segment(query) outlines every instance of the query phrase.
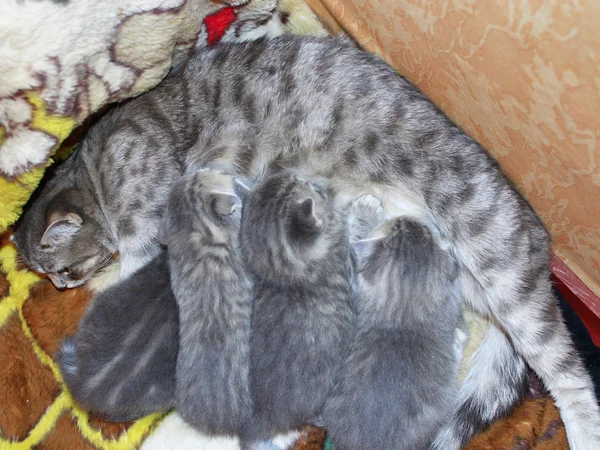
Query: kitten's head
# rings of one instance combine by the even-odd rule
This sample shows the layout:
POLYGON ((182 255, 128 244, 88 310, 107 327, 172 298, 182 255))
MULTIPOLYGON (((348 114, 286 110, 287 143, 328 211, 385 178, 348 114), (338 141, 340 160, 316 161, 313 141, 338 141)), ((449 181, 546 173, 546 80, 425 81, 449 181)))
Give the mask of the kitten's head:
POLYGON ((100 269, 109 263, 116 251, 116 247, 105 227, 101 225, 99 214, 93 201, 86 192, 70 187, 61 190, 54 185, 44 190, 23 216, 16 230, 13 239, 22 258, 26 265, 36 272, 46 275, 58 289, 77 287, 81 285, 100 269))
POLYGON ((238 185, 246 190, 245 182, 237 180, 232 175, 216 170, 202 170, 185 176, 174 185, 171 191, 168 204, 159 231, 159 241, 165 246, 173 245, 176 241, 182 244, 191 238, 192 233, 201 233, 207 242, 218 243, 230 243, 232 238, 236 237, 240 227, 242 206, 242 200, 236 192, 235 186, 238 185))
POLYGON ((346 246, 347 236, 343 219, 333 206, 333 192, 328 184, 308 180, 291 172, 284 171, 267 177, 248 194, 245 201, 242 219, 241 245, 248 268, 256 275, 264 279, 274 281, 286 279, 292 281, 312 271, 317 271, 326 265, 328 258, 337 259, 332 252, 342 253, 346 246))
POLYGON ((431 306, 435 306, 435 302, 445 298, 458 274, 457 265, 448 252, 441 247, 437 236, 424 223, 412 218, 401 217, 383 222, 368 236, 352 244, 357 274, 357 279, 361 290, 370 291, 372 297, 382 297, 393 295, 398 299, 409 299, 406 303, 410 306, 416 306, 415 311, 427 312, 418 305, 410 305, 418 302, 418 299, 426 298, 431 306))

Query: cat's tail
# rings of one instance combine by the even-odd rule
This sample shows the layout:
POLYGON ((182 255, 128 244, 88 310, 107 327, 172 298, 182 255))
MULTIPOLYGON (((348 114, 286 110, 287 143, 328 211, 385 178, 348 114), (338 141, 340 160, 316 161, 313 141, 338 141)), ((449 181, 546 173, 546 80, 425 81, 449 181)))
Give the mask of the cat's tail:
POLYGON ((460 387, 458 398, 451 421, 439 432, 429 450, 460 450, 477 433, 481 431, 499 418, 508 414, 522 400, 526 393, 529 385, 527 366, 521 357, 517 354, 505 334, 491 323, 481 344, 472 356, 470 371, 460 387))
POLYGON ((79 370, 77 364, 77 349, 75 339, 72 337, 66 337, 63 341, 58 352, 57 357, 58 363, 65 382, 70 389, 76 382, 79 370))

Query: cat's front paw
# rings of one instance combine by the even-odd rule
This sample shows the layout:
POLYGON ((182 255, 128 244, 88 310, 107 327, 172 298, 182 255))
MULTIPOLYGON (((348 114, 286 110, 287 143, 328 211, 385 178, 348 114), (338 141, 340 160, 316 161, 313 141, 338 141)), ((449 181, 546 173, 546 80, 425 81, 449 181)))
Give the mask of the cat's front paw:
POLYGON ((376 197, 370 194, 366 194, 357 198, 352 204, 350 208, 348 219, 349 234, 351 242, 355 242, 366 238, 378 226, 385 221, 385 212, 381 201, 376 197))

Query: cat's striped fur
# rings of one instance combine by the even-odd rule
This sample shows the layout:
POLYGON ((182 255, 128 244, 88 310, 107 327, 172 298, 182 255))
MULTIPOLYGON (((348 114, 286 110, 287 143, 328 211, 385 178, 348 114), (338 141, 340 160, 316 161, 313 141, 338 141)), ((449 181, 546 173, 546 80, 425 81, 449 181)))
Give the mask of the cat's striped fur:
POLYGON ((344 358, 354 324, 350 279, 350 252, 344 217, 335 208, 328 188, 288 172, 283 172, 268 177, 248 194, 244 204, 240 241, 245 263, 255 279, 250 343, 250 385, 254 407, 253 415, 242 431, 241 437, 243 449, 255 448, 256 443, 313 422, 320 413, 344 358))
POLYGON ((357 322, 349 355, 339 374, 339 380, 324 409, 323 423, 336 446, 345 450, 427 450, 440 428, 450 420, 457 393, 456 375, 459 361, 454 349, 454 337, 458 322, 461 302, 460 289, 456 286, 457 268, 450 255, 440 247, 435 234, 422 222, 406 217, 386 220, 379 199, 366 195, 357 199, 350 208, 349 220, 356 271, 354 282, 357 322))
POLYGON ((183 419, 201 431, 210 434, 236 434, 252 412, 248 378, 249 364, 249 343, 252 284, 243 264, 238 243, 242 206, 242 201, 234 192, 234 177, 220 172, 204 170, 186 175, 175 184, 171 192, 161 232, 161 240, 167 247, 170 275, 179 313, 179 350, 176 369, 176 406, 183 419))
MULTIPOLYGON (((596 401, 591 380, 573 346, 551 290, 549 275, 549 237, 538 217, 503 174, 494 160, 411 84, 380 59, 339 38, 282 37, 271 40, 204 49, 157 88, 113 110, 91 129, 77 153, 62 167, 26 213, 15 239, 24 259, 36 270, 51 273, 80 263, 71 250, 89 225, 98 239, 86 245, 120 250, 123 262, 122 275, 126 277, 156 254, 158 225, 171 183, 181 176, 187 164, 196 164, 211 160, 230 164, 246 174, 260 175, 272 167, 294 167, 307 174, 333 178, 341 187, 339 201, 370 192, 380 199, 389 213, 418 215, 435 225, 460 267, 460 281, 467 303, 502 329, 518 353, 536 371, 556 400, 573 450, 588 450, 600 442, 600 409, 596 401), (48 223, 49 206, 71 187, 78 191, 89 222, 81 227, 66 227, 60 246, 42 249, 39 243, 48 223)), ((455 418, 484 424, 507 408, 476 407, 477 403, 510 405, 514 397, 481 398, 477 394, 478 383, 465 384, 455 418), (483 418, 468 418, 481 410, 491 414, 483 418), (470 414, 462 415, 465 404, 470 414)), ((481 353, 505 360, 514 359, 502 333, 485 341, 481 353)), ((514 380, 492 364, 471 376, 510 389, 514 380)), ((445 433, 444 450, 458 448, 469 438, 473 428, 457 426, 445 433)), ((100 263, 86 265, 85 277, 100 263)))

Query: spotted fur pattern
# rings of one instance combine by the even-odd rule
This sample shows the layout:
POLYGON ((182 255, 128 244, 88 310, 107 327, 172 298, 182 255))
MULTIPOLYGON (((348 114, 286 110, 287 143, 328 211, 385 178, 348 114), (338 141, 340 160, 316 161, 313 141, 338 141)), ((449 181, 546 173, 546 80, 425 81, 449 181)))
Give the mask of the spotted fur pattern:
MULTIPOLYGON (((246 175, 258 176, 273 168, 295 168, 308 175, 330 177, 341 186, 337 200, 343 202, 368 192, 377 196, 392 215, 409 214, 433 224, 460 267, 459 281, 466 300, 471 307, 491 320, 509 337, 514 349, 539 376, 557 401, 572 450, 588 450, 600 440, 600 412, 591 380, 574 348, 562 318, 549 281, 549 236, 538 217, 505 177, 494 160, 477 143, 457 127, 420 92, 384 62, 341 38, 281 37, 276 39, 204 49, 155 89, 115 109, 90 130, 78 151, 47 185, 25 214, 15 240, 25 261, 36 270, 53 274, 76 265, 82 255, 96 255, 119 248, 123 261, 122 276, 128 276, 158 253, 158 225, 172 182, 181 176, 186 166, 214 162, 223 163, 246 175), (60 216, 52 215, 55 202, 83 212, 77 217, 64 215, 47 239, 53 246, 40 246, 44 234, 60 216), (79 194, 81 205, 61 201, 73 189, 79 194), (88 246, 84 253, 72 249, 88 246)), ((499 368, 492 365, 472 376, 510 386, 499 368)), ((482 352, 504 351, 508 362, 513 348, 490 338, 482 352)), ((443 448, 454 449, 469 437, 459 426, 443 448)), ((82 280, 102 264, 102 259, 87 262, 77 279, 82 280)), ((500 415, 507 408, 498 408, 494 414, 500 415)))

